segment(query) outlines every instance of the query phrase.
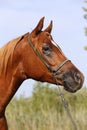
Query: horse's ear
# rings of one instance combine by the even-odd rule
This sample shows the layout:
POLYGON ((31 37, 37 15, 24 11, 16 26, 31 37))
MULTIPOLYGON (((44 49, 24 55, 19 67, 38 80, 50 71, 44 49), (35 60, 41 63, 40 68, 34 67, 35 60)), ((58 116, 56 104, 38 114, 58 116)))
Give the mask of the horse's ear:
POLYGON ((45 17, 42 17, 35 28, 32 32, 33 35, 37 35, 40 31, 41 33, 42 27, 43 29, 44 18, 45 17))
POLYGON ((50 33, 51 33, 53 24, 52 20, 49 25, 44 31, 50 33))

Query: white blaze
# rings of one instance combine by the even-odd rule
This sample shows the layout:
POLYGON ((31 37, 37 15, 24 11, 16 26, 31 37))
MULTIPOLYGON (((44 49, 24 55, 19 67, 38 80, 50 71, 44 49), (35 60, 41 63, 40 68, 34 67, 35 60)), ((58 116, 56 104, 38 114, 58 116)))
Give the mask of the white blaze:
POLYGON ((51 42, 57 47, 58 47, 56 43, 52 40, 51 42))

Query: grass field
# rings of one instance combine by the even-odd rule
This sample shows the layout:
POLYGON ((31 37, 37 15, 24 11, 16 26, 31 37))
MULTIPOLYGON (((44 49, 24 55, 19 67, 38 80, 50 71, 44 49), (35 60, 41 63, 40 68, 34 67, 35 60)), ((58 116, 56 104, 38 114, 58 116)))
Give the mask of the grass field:
MULTIPOLYGON (((42 85, 41 83, 36 83, 33 92, 32 97, 26 98, 23 96, 21 96, 18 100, 17 98, 13 98, 13 99, 8 106, 6 112, 7 121, 8 121, 9 130, 74 130, 73 126, 66 112, 62 103, 61 104, 61 99, 57 92, 57 88, 49 87, 49 84, 42 85)), ((87 130, 87 89, 85 88, 74 94, 64 92, 65 95, 64 95, 68 103, 68 106, 70 110, 74 120, 77 126, 77 130, 87 130)))

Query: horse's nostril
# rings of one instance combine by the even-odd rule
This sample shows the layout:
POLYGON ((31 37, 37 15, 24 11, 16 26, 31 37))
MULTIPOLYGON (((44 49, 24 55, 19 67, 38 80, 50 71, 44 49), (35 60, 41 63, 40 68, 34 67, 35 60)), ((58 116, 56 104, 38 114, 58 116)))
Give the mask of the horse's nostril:
POLYGON ((80 78, 81 78, 79 73, 74 73, 74 77, 76 82, 80 83, 80 78))

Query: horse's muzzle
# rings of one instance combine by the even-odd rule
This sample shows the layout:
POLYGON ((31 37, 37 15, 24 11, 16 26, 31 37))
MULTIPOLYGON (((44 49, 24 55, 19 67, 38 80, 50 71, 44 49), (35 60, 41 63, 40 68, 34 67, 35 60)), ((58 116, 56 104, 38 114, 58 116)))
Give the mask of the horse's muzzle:
POLYGON ((62 82, 65 90, 66 90, 73 93, 80 89, 82 86, 84 81, 84 77, 82 73, 81 72, 71 71, 69 72, 65 72, 67 73, 63 74, 62 78, 62 82))

